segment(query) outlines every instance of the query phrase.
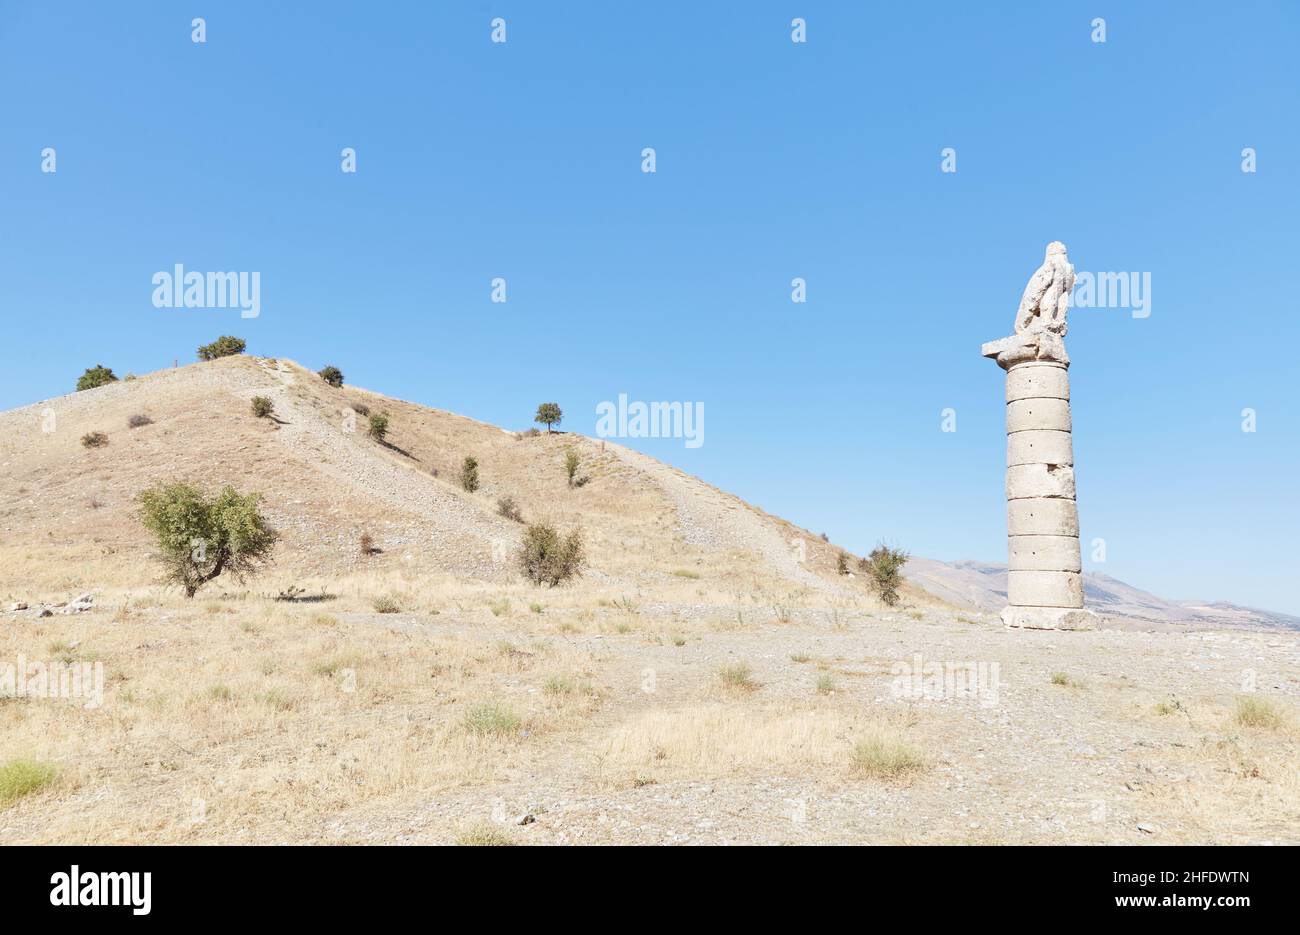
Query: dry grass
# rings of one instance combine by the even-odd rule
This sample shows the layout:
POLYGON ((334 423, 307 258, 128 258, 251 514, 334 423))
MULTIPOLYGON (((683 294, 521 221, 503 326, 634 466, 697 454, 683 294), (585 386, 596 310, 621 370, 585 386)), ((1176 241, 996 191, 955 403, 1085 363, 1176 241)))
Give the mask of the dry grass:
POLYGON ((811 767, 830 769, 850 754, 849 734, 866 728, 868 721, 852 712, 785 703, 760 705, 709 704, 673 709, 658 709, 637 716, 613 729, 599 751, 598 764, 603 776, 617 780, 631 776, 653 776, 657 778, 714 778, 731 775, 752 775, 767 772, 789 775, 811 767))
POLYGON ((475 824, 464 828, 457 833, 454 843, 459 846, 515 846, 517 842, 508 833, 501 829, 488 824, 475 824))
MULTIPOLYGON (((79 647, 70 648, 67 617, 0 630, 0 658, 51 659, 50 648, 82 658, 88 652, 101 654, 106 676, 104 705, 96 712, 56 699, 0 704, 0 760, 51 765, 68 778, 56 788, 76 789, 93 776, 94 802, 43 808, 39 820, 11 824, 7 839, 37 842, 175 842, 242 839, 252 819, 265 839, 316 840, 332 815, 369 804, 487 781, 515 756, 523 725, 537 736, 558 736, 584 723, 601 702, 580 673, 592 668, 590 655, 561 646, 531 645, 528 656, 503 654, 459 635, 419 636, 324 615, 311 606, 261 600, 218 602, 218 615, 175 595, 129 600, 118 615, 94 612, 75 619, 79 647), (508 699, 494 696, 522 676, 538 687, 536 695, 508 699), (551 696, 540 689, 547 676, 559 672, 574 692, 551 696), (204 802, 205 821, 192 822, 195 800, 204 802), (465 698, 492 698, 479 706, 465 698)), ((16 766, 3 788, 32 789, 33 768, 16 766)))
POLYGON ((1251 729, 1268 730, 1277 730, 1285 725, 1286 718, 1281 707, 1270 699, 1259 696, 1247 696, 1238 699, 1233 712, 1233 720, 1237 725, 1251 729))
POLYGON ((496 702, 485 702, 473 706, 464 714, 463 723, 467 731, 475 735, 505 738, 518 736, 523 722, 517 713, 507 706, 496 702))
POLYGON ((13 759, 0 764, 0 809, 6 808, 21 798, 49 787, 57 780, 58 769, 52 764, 25 759, 13 759))
POLYGON ((751 668, 748 664, 740 662, 725 665, 719 672, 719 678, 724 688, 734 692, 754 692, 760 687, 753 677, 751 668))
POLYGON ((849 759, 850 774, 857 778, 896 780, 924 769, 925 762, 920 752, 910 743, 896 734, 884 732, 878 732, 856 741, 849 759))
POLYGON ((1064 672, 1057 671, 1052 673, 1050 680, 1053 685, 1078 689, 1082 689, 1086 687, 1083 681, 1064 672))

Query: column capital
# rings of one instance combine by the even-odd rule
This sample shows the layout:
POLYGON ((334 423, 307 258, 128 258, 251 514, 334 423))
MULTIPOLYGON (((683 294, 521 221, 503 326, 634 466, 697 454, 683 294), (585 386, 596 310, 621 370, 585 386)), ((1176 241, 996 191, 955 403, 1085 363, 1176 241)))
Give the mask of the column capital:
POLYGON ((1068 367, 1070 362, 1062 336, 1054 332, 1045 330, 1027 330, 997 340, 985 343, 981 347, 982 356, 994 359, 1005 370, 1017 364, 1034 361, 1068 367))

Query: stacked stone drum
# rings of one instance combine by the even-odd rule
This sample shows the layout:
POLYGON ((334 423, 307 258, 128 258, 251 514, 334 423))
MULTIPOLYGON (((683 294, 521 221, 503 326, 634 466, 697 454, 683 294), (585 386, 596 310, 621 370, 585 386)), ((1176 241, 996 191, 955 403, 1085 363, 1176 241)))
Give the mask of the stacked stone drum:
MULTIPOLYGON (((1034 626, 1033 617, 1045 623, 1058 615, 1038 613, 1016 614, 1017 608, 1081 609, 1083 605, 1080 541, 1074 477, 1068 366, 1054 361, 1033 360, 1012 364, 1006 371, 1008 566, 1008 625, 1034 626)), ((1056 620, 1056 627, 1067 621, 1056 620)))

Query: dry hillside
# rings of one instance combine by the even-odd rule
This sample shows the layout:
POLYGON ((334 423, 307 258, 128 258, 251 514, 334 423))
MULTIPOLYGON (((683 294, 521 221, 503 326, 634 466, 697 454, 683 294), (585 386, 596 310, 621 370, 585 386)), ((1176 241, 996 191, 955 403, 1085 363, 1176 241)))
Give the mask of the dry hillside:
POLYGON ((102 699, 0 691, 0 842, 631 843, 1055 843, 1296 842, 1300 819, 1300 636, 1290 632, 1006 632, 992 613, 956 608, 910 585, 899 608, 884 608, 858 579, 835 574, 837 549, 706 484, 620 446, 569 434, 520 434, 347 386, 336 390, 294 363, 240 356, 166 371, 0 413, 0 681, 20 663, 99 667, 102 699), (133 505, 137 492, 161 478, 263 493, 266 513, 282 535, 272 568, 242 585, 223 576, 190 600, 164 587, 133 505), (512 496, 526 517, 584 530, 590 565, 581 579, 550 590, 525 583, 512 563, 521 528, 495 511, 499 497, 512 496), (388 445, 369 439, 354 404, 390 414, 388 445), (469 495, 457 483, 463 457, 477 457, 483 487, 469 495), (585 485, 569 489, 562 464, 568 448, 579 452, 585 485), (272 398, 276 420, 253 417, 251 398, 272 398), (82 447, 89 432, 108 435, 103 447, 82 447), (380 551, 361 554, 363 532, 380 551))
POLYGON ((0 591, 24 598, 102 586, 143 587, 156 579, 146 535, 134 517, 134 496, 158 479, 184 479, 212 488, 227 484, 264 493, 267 515, 283 536, 273 572, 251 586, 259 593, 292 585, 334 587, 342 575, 446 576, 500 583, 517 577, 510 555, 519 541, 520 526, 497 515, 498 498, 512 496, 528 521, 543 517, 563 527, 579 526, 587 537, 592 580, 623 590, 662 585, 671 571, 698 566, 719 572, 714 581, 743 590, 770 579, 773 588, 852 593, 835 575, 835 550, 811 534, 771 517, 687 475, 618 445, 568 433, 525 435, 348 386, 337 389, 291 361, 237 356, 156 373, 0 414, 0 469, 6 484, 0 514, 4 537, 0 591), (353 403, 390 416, 387 445, 366 437, 366 420, 353 403), (458 479, 465 456, 478 459, 481 489, 465 494, 458 479), (587 484, 569 490, 564 470, 565 452, 576 449, 587 484), (251 398, 261 395, 274 401, 274 419, 257 419, 250 411, 251 398), (95 430, 108 435, 108 445, 86 450, 79 439, 95 430), (357 545, 365 531, 382 551, 363 559, 357 545), (796 563, 791 539, 804 538, 804 564, 796 563), (151 423, 129 429, 129 418, 146 415, 151 423))

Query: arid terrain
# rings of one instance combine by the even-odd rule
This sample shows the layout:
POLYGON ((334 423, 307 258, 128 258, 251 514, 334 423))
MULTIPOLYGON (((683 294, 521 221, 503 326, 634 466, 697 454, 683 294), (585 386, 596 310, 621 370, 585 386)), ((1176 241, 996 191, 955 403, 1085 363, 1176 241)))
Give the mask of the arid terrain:
POLYGON ((102 664, 103 699, 0 697, 0 843, 1297 843, 1300 836, 1300 631, 1241 627, 1112 627, 1092 632, 1008 631, 986 605, 907 583, 899 607, 884 606, 860 577, 837 573, 837 546, 626 447, 574 434, 514 432, 345 385, 337 389, 288 360, 238 356, 154 373, 0 414, 0 664, 102 664), (263 493, 265 514, 280 534, 272 567, 242 583, 222 575, 191 600, 164 586, 134 499, 149 484, 170 478, 263 493), (515 566, 522 525, 497 514, 499 497, 514 498, 525 518, 583 530, 589 565, 580 579, 551 589, 528 584, 515 566), (387 445, 371 440, 354 405, 390 415, 387 445), (482 488, 466 494, 456 480, 465 455, 478 459, 482 488), (569 487, 563 462, 571 449, 579 454, 581 485, 569 487), (274 401, 274 419, 254 417, 249 402, 259 394, 274 401), (83 447, 83 435, 105 433, 103 447, 83 447))

